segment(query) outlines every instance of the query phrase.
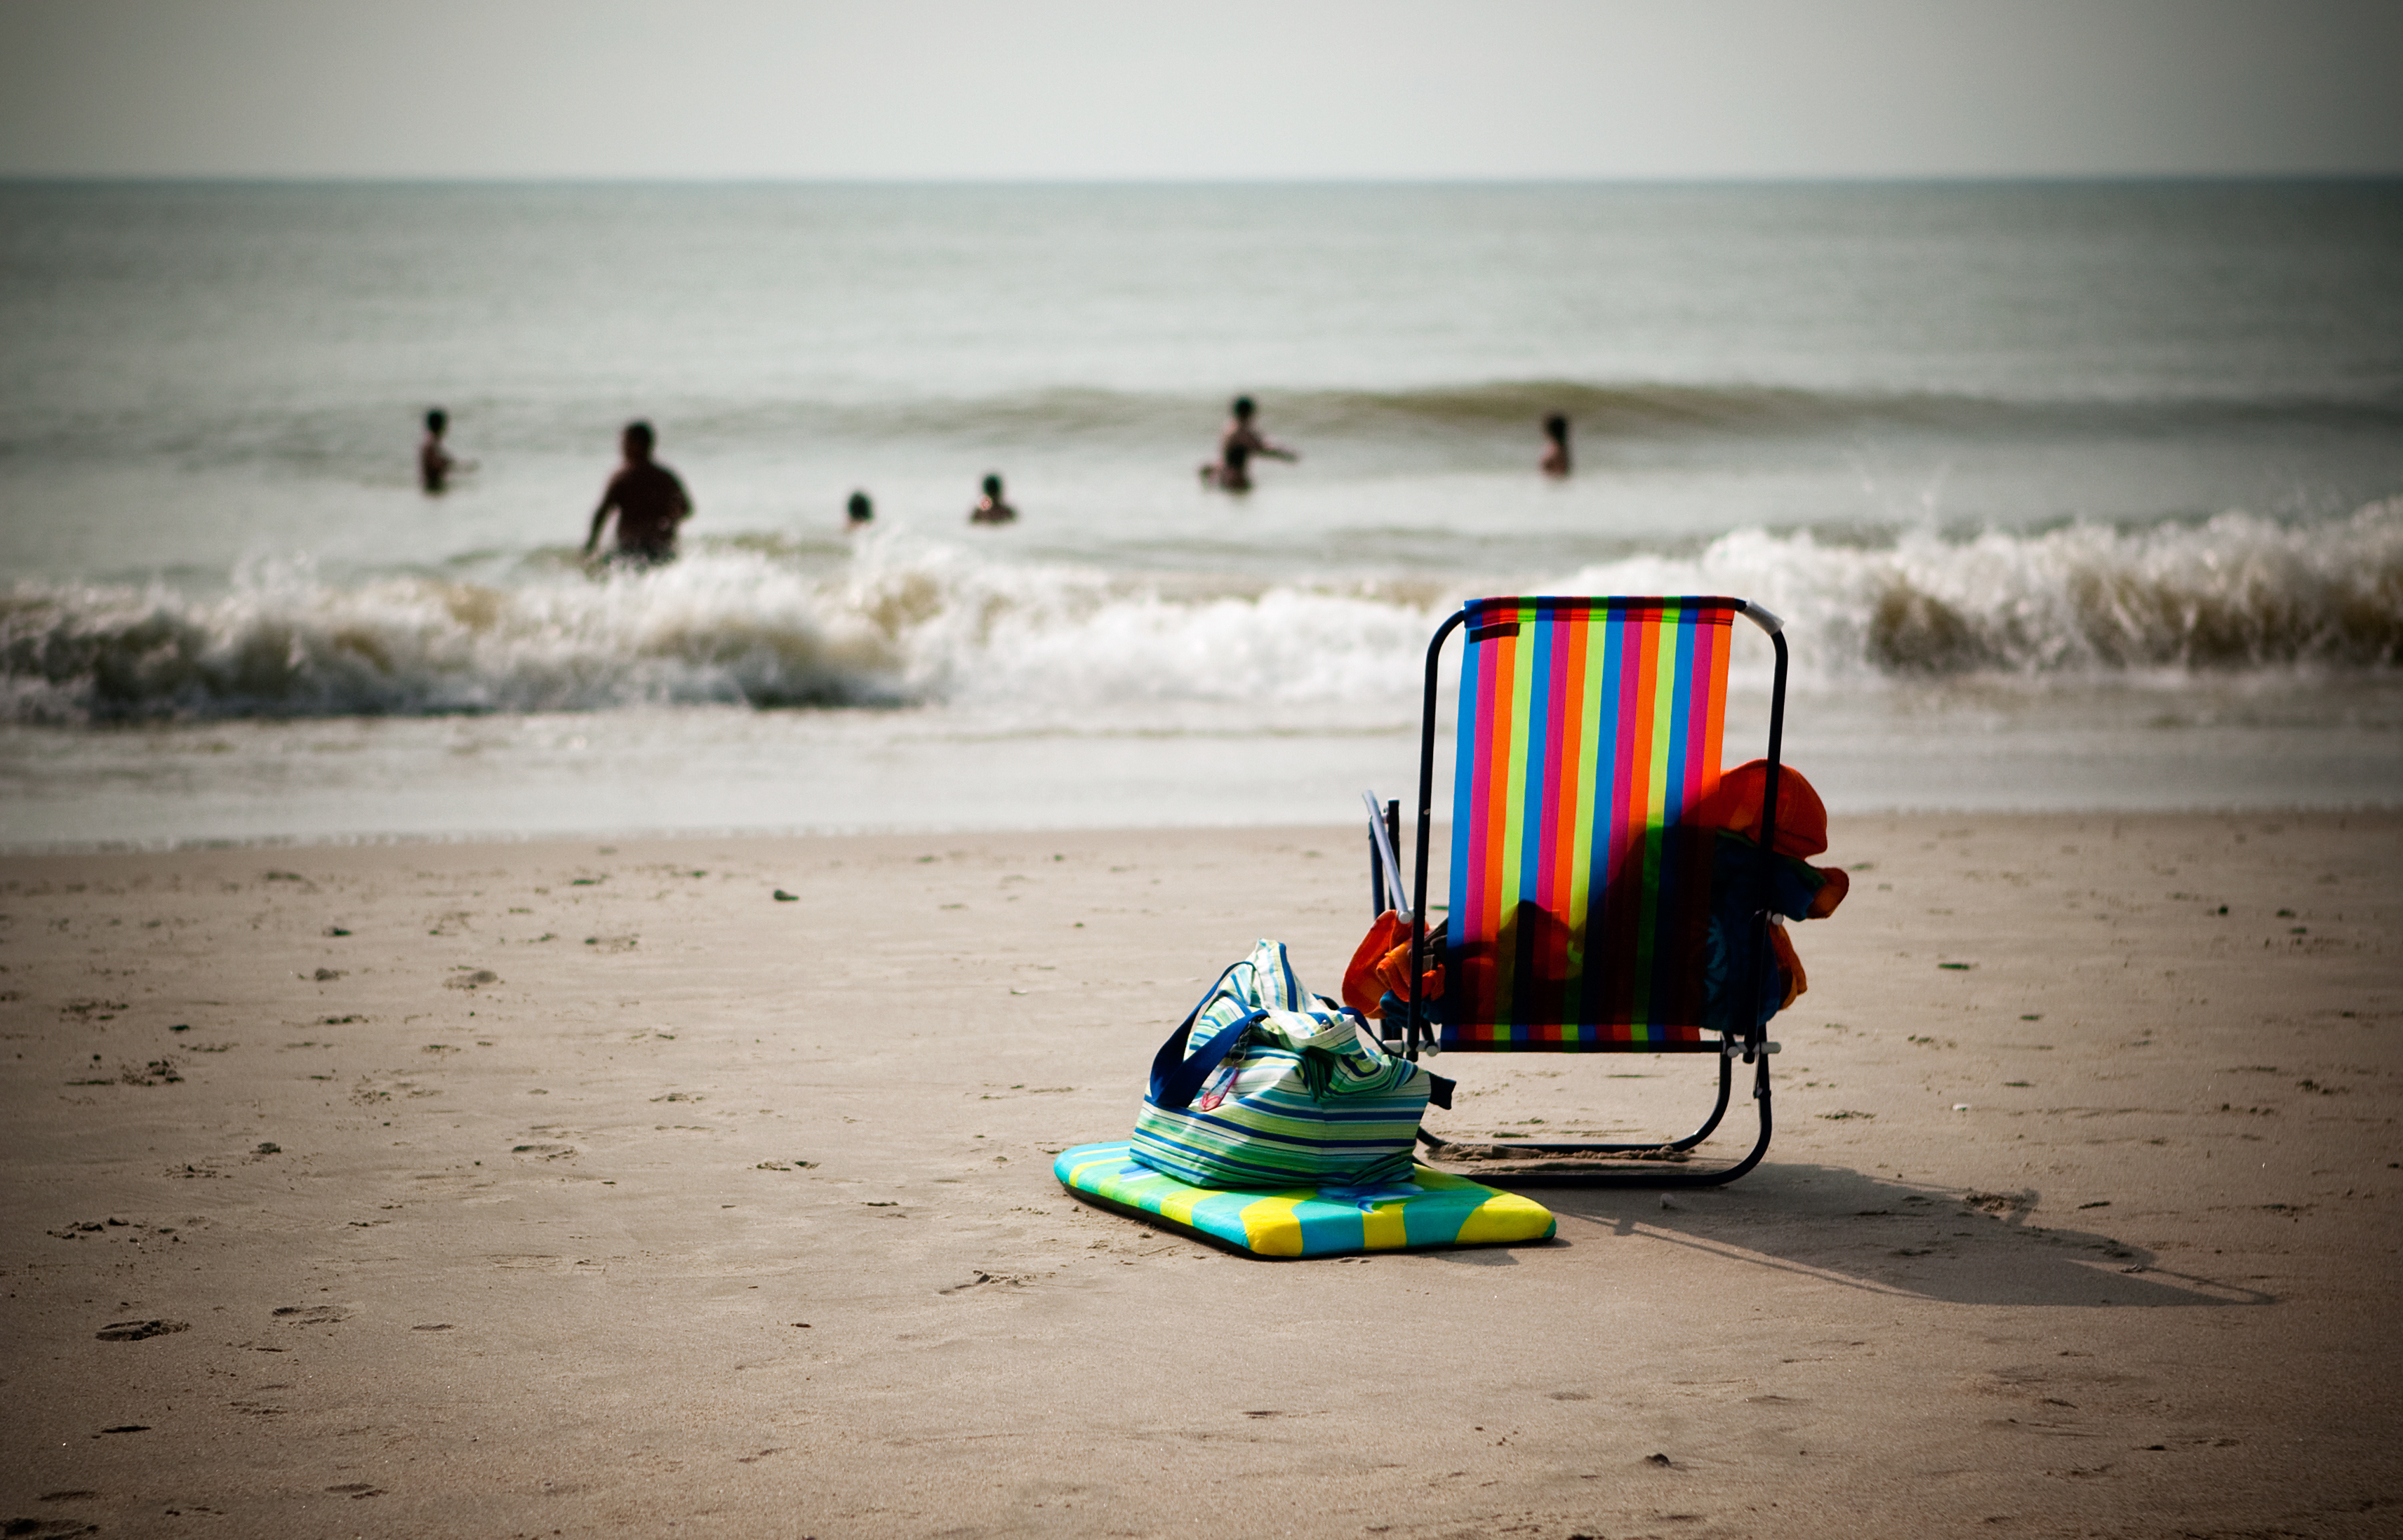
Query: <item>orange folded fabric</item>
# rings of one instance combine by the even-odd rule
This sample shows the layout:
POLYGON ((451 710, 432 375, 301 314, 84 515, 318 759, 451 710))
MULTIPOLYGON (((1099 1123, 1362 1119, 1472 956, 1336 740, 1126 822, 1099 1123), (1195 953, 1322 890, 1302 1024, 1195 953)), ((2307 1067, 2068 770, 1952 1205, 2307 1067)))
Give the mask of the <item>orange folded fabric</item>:
MULTIPOLYGON (((1827 849, 1827 812, 1819 795, 1799 771, 1788 765, 1780 769, 1776 830, 1772 847, 1780 853, 1802 859, 1827 849)), ((1767 773, 1766 760, 1755 760, 1724 773, 1716 786, 1701 800, 1692 821, 1702 826, 1724 829, 1757 839, 1767 773)))
MULTIPOLYGON (((1379 915, 1356 950, 1344 976, 1341 992, 1343 1003, 1372 1020, 1381 1018, 1382 997, 1387 992, 1408 999, 1410 928, 1393 909, 1379 915)), ((1439 964, 1422 973, 1421 1001, 1439 999, 1443 992, 1443 969, 1439 964)))

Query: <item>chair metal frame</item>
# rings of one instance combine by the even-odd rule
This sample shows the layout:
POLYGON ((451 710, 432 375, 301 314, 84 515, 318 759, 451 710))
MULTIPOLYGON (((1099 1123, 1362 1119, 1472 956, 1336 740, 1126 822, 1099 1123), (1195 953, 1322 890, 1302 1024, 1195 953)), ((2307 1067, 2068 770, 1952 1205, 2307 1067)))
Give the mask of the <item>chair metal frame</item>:
MULTIPOLYGON (((1621 1169, 1549 1169, 1510 1173, 1509 1185, 1674 1187, 1716 1186, 1752 1171, 1764 1156, 1773 1131, 1768 1060, 1780 1047, 1765 1037, 1765 1013, 1741 1034, 1722 1034, 1718 1041, 1674 1041, 1630 1046, 1564 1047, 1556 1051, 1709 1052, 1720 1059, 1715 1105, 1698 1129, 1679 1139, 1664 1142, 1508 1143, 1478 1145, 1450 1143, 1421 1129, 1419 1138, 1436 1155, 1447 1150, 1479 1150, 1496 1157, 1611 1156, 1651 1158, 1621 1169), (1730 1104, 1737 1058, 1752 1068, 1759 1131, 1750 1151, 1729 1167, 1698 1172, 1675 1170, 1677 1160, 1717 1130, 1730 1104)), ((1741 613, 1766 632, 1775 650, 1766 779, 1758 838, 1764 880, 1773 864, 1788 652, 1781 618, 1757 602, 1716 596, 1646 597, 1539 597, 1473 599, 1443 622, 1429 644, 1425 663, 1410 930, 1409 990, 1397 1033, 1388 1020, 1385 1033, 1411 1061, 1436 1049, 1436 1035, 1422 1015, 1419 987, 1427 958, 1426 896, 1431 838, 1437 715, 1441 653, 1450 636, 1487 608, 1627 612, 1711 606, 1741 613)), ((1382 914, 1399 881, 1392 849, 1399 808, 1388 803, 1380 820, 1372 795, 1372 897, 1382 914)), ((1745 1000, 1757 1000, 1769 952, 1766 909, 1750 917, 1756 931, 1745 1000)))

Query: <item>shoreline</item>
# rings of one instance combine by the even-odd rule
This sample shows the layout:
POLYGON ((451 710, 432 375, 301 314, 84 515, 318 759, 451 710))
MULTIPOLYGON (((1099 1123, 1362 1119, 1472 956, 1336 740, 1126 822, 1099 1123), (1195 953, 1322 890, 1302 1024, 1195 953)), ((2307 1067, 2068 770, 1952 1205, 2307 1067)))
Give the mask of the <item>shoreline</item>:
MULTIPOLYGON (((190 848, 302 848, 394 841, 810 838, 1010 830, 1288 827, 1352 818, 1360 786, 1407 798, 1414 789, 1418 734, 1409 723, 1313 724, 1287 709, 1264 727, 1219 708, 1194 719, 1084 730, 999 723, 970 710, 867 715, 728 707, 466 717, 236 721, 117 729, 0 728, 0 853, 35 854, 190 848)), ((1992 698, 1967 687, 1790 702, 1785 761, 1806 771, 1833 813, 2104 814, 2396 811, 2403 796, 2403 688, 2384 681, 2345 707, 2328 688, 2285 700, 2113 691, 1992 698)), ((1729 762, 1750 758, 1765 742, 1765 702, 1732 695, 1729 762)))
MULTIPOLYGON (((1076 825, 895 824, 829 826, 749 825, 663 829, 634 827, 568 830, 387 832, 174 838, 149 841, 63 841, 51 843, 0 843, 0 862, 252 853, 493 847, 661 845, 665 844, 947 839, 1022 837, 1039 841, 1049 837, 1142 839, 1156 836, 1212 834, 1312 837, 1321 844, 1340 844, 1339 825, 1318 821, 1230 820, 1216 822, 1104 825, 1076 825)), ((1924 806, 1868 810, 1830 808, 1830 817, 1850 822, 1880 820, 1955 820, 2359 819, 2374 821, 2403 817, 2403 796, 2395 802, 2215 804, 2146 808, 2007 809, 1924 806)), ((1431 827, 1438 880, 1450 825, 1439 819, 1431 827)), ((1354 833, 1365 846, 1365 825, 1354 833)), ((1842 864, 1830 854, 1823 862, 1842 864)))
MULTIPOLYGON (((1215 972, 1263 935, 1287 940, 1305 982, 1328 991, 1368 920, 1361 831, 1317 827, 454 841, 0 856, 0 1006, 9 1170, 0 1268, 8 1308, 1 1516, 158 1533, 219 1516, 257 1535, 491 1530, 925 1534, 1251 1533, 1849 1534, 1899 1533, 2378 1534, 2403 1501, 2402 1394, 2360 1371, 2403 1346, 2387 1297, 2403 1240, 2403 902, 2391 894, 2403 812, 1836 815, 1827 860, 1855 874, 1844 909, 1795 932, 1813 988, 1771 1026, 1778 1131, 1762 1168, 1724 1190, 1536 1192, 1561 1224, 1547 1245, 1290 1265, 1241 1260, 1069 1200, 1049 1175, 1050 1151, 1125 1134, 1151 1053, 1215 972)), ((1700 1090, 1663 1059, 1449 1055, 1435 1063, 1463 1088, 1444 1131, 1666 1126, 1700 1090)))

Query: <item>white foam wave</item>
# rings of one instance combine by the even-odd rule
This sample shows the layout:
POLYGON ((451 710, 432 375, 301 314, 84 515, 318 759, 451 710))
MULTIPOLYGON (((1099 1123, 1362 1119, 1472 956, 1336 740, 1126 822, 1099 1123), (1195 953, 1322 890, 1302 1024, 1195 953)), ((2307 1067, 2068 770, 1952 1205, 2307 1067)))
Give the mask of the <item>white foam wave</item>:
POLYGON ((0 606, 0 649, 14 717, 410 715, 482 711, 580 710, 658 702, 853 703, 892 697, 902 660, 874 615, 828 606, 808 576, 768 562, 740 558, 691 562, 663 572, 598 581, 557 575, 507 586, 410 576, 344 586, 320 583, 305 562, 251 569, 222 598, 191 599, 170 590, 22 586, 0 606))
POLYGON ((2233 512, 2198 525, 2170 524, 2132 531, 2077 525, 2030 536, 1993 532, 1964 544, 1917 533, 1882 550, 1865 550, 1751 531, 1728 534, 1693 560, 1642 558, 1588 569, 1567 579, 1571 592, 1721 592, 1759 599, 1785 617, 1800 677, 1828 684, 1879 676, 1999 673, 2085 678, 2113 673, 2182 673, 2286 669, 2391 669, 2403 662, 2403 498, 2368 506, 2344 520, 2296 527, 2233 512))
POLYGON ((1921 534, 1874 551, 1752 531, 1726 535, 1694 557, 1643 556, 1546 578, 1492 578, 1446 593, 1362 583, 1232 585, 1203 593, 1085 568, 998 562, 954 547, 870 543, 850 560, 816 568, 790 554, 736 549, 701 553, 662 571, 599 579, 539 563, 505 581, 396 576, 349 584, 323 581, 305 562, 255 567, 222 596, 194 597, 170 590, 22 584, 0 601, 0 716, 15 721, 595 710, 645 704, 723 702, 770 706, 955 702, 1065 725, 1145 704, 1253 704, 1280 719, 1412 716, 1424 647, 1437 616, 1473 592, 1722 592, 1760 599, 1786 617, 1799 683, 1998 671, 2034 677, 2303 668, 2391 670, 2403 662, 2403 499, 2333 522, 2294 527, 2242 515, 2130 532, 2086 526, 1956 543, 1921 534))

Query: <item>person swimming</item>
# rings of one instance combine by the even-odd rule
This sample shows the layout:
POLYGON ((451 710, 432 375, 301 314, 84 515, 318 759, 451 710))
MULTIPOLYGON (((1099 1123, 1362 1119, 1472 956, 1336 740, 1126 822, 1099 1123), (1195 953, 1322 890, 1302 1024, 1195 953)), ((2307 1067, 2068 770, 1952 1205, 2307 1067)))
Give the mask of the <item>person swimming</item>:
POLYGON ((1247 464, 1255 455, 1298 463, 1299 453, 1264 437, 1253 424, 1257 405, 1249 395, 1238 395, 1230 405, 1230 419, 1222 430, 1218 461, 1200 467, 1203 482, 1235 493, 1250 490, 1252 485, 1247 464))
POLYGON ((1540 462, 1540 469, 1546 475, 1556 478, 1564 478, 1571 473, 1571 457, 1569 444, 1569 421, 1564 415, 1556 413, 1546 417, 1542 428, 1548 442, 1540 462))
POLYGON ((651 459, 656 436, 649 423, 638 421, 627 424, 620 437, 623 464, 612 478, 593 516, 584 551, 589 558, 596 548, 604 524, 613 511, 617 514, 616 548, 610 560, 640 564, 660 564, 674 559, 679 526, 693 513, 691 499, 675 473, 651 459))
POLYGON ((846 532, 854 532, 869 525, 874 518, 873 505, 868 493, 864 490, 855 490, 850 496, 846 507, 846 532))
POLYGON ((425 432, 418 450, 418 465, 423 492, 430 495, 440 494, 446 491, 452 475, 473 469, 472 463, 459 461, 450 453, 444 440, 448 425, 447 412, 440 408, 428 409, 424 418, 425 432))
POLYGON ((989 474, 982 480, 982 495, 970 511, 968 517, 972 523, 999 524, 1014 521, 1018 516, 1014 507, 1004 499, 1002 478, 997 474, 989 474))

